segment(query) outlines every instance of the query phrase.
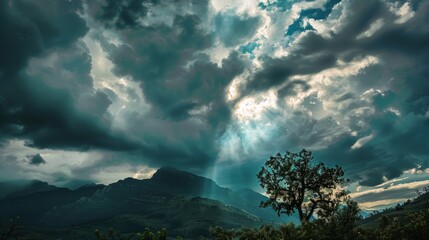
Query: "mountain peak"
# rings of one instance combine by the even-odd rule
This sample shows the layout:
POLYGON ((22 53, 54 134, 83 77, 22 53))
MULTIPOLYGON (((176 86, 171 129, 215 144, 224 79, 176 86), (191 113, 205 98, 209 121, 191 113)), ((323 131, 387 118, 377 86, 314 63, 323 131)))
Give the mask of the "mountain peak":
POLYGON ((52 185, 50 185, 46 182, 45 182, 38 180, 12 180, 14 181, 0 182, 0 199, 2 199, 8 197, 16 197, 32 193, 40 192, 49 191, 57 189, 57 187, 52 185))
MULTIPOLYGON (((166 166, 168 167, 163 167, 158 169, 154 174, 151 179, 152 180, 162 180, 166 178, 168 178, 168 180, 174 180, 174 178, 193 178, 198 177, 197 175, 187 172, 176 169, 177 168, 166 166)), ((200 178, 204 178, 202 177, 200 177, 200 178)))
POLYGON ((156 182, 160 182, 169 181, 169 183, 179 183, 185 181, 185 182, 189 182, 190 181, 194 183, 199 182, 203 182, 217 185, 213 180, 205 177, 201 176, 185 171, 180 170, 176 168, 167 166, 168 167, 162 167, 155 172, 152 177, 151 180, 156 182))
POLYGON ((158 171, 162 170, 161 171, 167 170, 174 171, 181 171, 176 168, 172 166, 164 166, 158 169, 158 171))
POLYGON ((174 167, 169 166, 165 166, 160 168, 154 173, 154 175, 152 177, 156 175, 156 174, 165 173, 171 173, 184 172, 182 171, 181 171, 174 167))
POLYGON ((142 181, 140 180, 135 178, 129 177, 126 178, 118 181, 117 182, 117 183, 126 184, 131 184, 142 181))
POLYGON ((161 189, 161 188, 166 191, 175 193, 199 196, 204 192, 214 189, 220 188, 214 181, 208 178, 196 175, 190 172, 182 171, 172 167, 162 167, 155 172, 150 181, 161 189))

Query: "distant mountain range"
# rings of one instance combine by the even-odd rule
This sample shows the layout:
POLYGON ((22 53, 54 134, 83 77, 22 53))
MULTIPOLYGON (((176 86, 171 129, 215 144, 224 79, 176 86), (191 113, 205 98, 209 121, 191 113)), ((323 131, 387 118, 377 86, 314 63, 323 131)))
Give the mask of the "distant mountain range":
POLYGON ((392 219, 397 218, 401 220, 405 219, 407 215, 411 213, 429 209, 429 192, 427 192, 414 199, 387 209, 381 211, 376 214, 370 215, 363 219, 359 222, 359 226, 363 228, 367 228, 371 229, 376 228, 380 225, 382 217, 385 216, 389 217, 392 219))
POLYGON ((49 191, 53 190, 58 189, 58 188, 45 182, 40 181, 36 180, 16 180, 18 181, 14 181, 0 182, 0 200, 6 198, 12 198, 27 195, 32 193, 49 191))
POLYGON ((74 190, 56 187, 40 181, 17 181, 0 183, 0 222, 4 222, 15 216, 20 216, 20 224, 26 226, 26 235, 30 235, 31 239, 92 239, 94 228, 105 229, 112 227, 123 232, 141 232, 147 227, 154 229, 166 228, 172 236, 179 235, 190 238, 206 235, 209 226, 221 226, 229 228, 246 227, 253 227, 268 223, 298 222, 298 216, 284 216, 280 217, 271 209, 260 208, 259 203, 268 198, 250 189, 244 189, 236 191, 218 186, 213 180, 169 167, 159 169, 150 179, 141 180, 129 178, 107 185, 87 185, 74 190))

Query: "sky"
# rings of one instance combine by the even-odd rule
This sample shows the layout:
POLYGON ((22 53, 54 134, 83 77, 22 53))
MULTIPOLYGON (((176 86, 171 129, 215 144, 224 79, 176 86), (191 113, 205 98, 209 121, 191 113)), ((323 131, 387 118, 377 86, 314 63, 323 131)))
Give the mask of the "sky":
POLYGON ((235 189, 245 187, 259 191, 256 174, 270 156, 278 152, 311 150, 317 162, 342 166, 351 182, 347 187, 353 197, 366 210, 379 209, 416 196, 415 190, 429 185, 429 1, 379 0, 368 1, 350 0, 260 0, 223 1, 219 0, 111 0, 87 1, 45 0, 37 1, 9 0, 0 2, 0 180, 37 179, 59 186, 74 187, 89 183, 111 183, 127 177, 148 178, 161 166, 170 166, 214 179, 218 184, 235 189))

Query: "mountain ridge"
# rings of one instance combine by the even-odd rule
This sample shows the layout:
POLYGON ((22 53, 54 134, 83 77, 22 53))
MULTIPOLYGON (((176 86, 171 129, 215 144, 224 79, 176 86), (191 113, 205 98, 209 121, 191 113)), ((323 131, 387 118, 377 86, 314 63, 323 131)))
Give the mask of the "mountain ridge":
POLYGON ((42 181, 33 179, 34 180, 16 180, 0 182, 0 200, 5 198, 16 197, 33 193, 40 192, 49 191, 54 190, 59 188, 55 186, 42 181))
POLYGON ((429 209, 429 192, 420 195, 414 199, 405 202, 401 204, 398 204, 394 207, 388 208, 381 211, 375 214, 368 214, 368 217, 364 218, 359 222, 359 226, 363 228, 372 229, 378 227, 382 221, 382 217, 385 216, 392 218, 397 218, 401 220, 405 219, 405 217, 409 214, 429 209))
POLYGON ((259 207, 260 201, 266 199, 266 197, 250 189, 234 191, 220 186, 211 179, 169 167, 159 169, 151 178, 142 180, 129 177, 107 185, 93 185, 83 186, 75 190, 63 188, 57 188, 50 191, 35 192, 27 195, 7 198, 0 200, 0 208, 7 210, 0 212, 0 220, 4 221, 9 218, 19 215, 24 225, 46 229, 68 228, 75 226, 81 231, 84 225, 101 228, 106 227, 108 223, 126 230, 130 229, 120 223, 118 219, 124 219, 143 229, 147 226, 153 227, 160 226, 166 227, 176 234, 189 237, 198 232, 207 230, 209 226, 238 227, 254 227, 266 223, 273 223, 296 222, 296 218, 286 216, 280 217, 271 209, 263 209, 259 207), (189 215, 187 210, 193 209, 193 213, 189 215))

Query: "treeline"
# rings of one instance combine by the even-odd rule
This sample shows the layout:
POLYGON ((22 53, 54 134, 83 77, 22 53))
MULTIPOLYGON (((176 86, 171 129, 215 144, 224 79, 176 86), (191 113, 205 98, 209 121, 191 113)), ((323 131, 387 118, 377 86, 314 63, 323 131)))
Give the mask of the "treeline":
MULTIPOLYGON (((295 225, 291 223, 279 226, 265 225, 258 228, 224 229, 220 227, 214 227, 209 229, 209 235, 199 237, 200 240, 206 240, 210 239, 217 240, 306 240, 310 239, 315 240, 406 240, 423 239, 429 235, 429 209, 409 214, 404 219, 394 218, 390 218, 386 216, 382 216, 380 224, 372 229, 363 229, 357 226, 360 219, 357 205, 352 203, 341 209, 331 217, 323 219, 317 219, 310 222, 304 222, 300 225, 295 225)), ((112 230, 105 235, 96 230, 96 240, 167 240, 167 231, 164 229, 154 233, 147 229, 142 233, 140 233, 124 236, 112 230)), ((178 236, 177 240, 186 239, 178 236)))
POLYGON ((3 224, 0 224, 0 240, 4 240, 13 239, 15 240, 18 239, 17 234, 17 222, 19 219, 19 217, 14 217, 16 218, 10 219, 7 223, 3 224))
MULTIPOLYGON (((299 225, 295 225, 291 223, 279 226, 270 225, 266 225, 256 228, 224 229, 220 227, 213 227, 208 230, 206 236, 194 237, 191 239, 209 240, 207 239, 220 240, 305 240, 309 239, 316 240, 403 240, 426 239, 429 234, 429 209, 414 212, 400 218, 396 217, 393 218, 386 215, 381 216, 379 223, 373 225, 372 228, 361 228, 358 224, 361 219, 359 213, 359 208, 357 203, 348 200, 347 205, 337 210, 332 216, 324 218, 314 219, 310 221, 304 221, 299 225)), ((122 234, 112 229, 105 232, 96 229, 94 239, 101 240, 162 240, 173 239, 168 234, 166 228, 153 232, 149 228, 140 233, 130 234, 122 234)), ((0 240, 19 239, 16 234, 16 218, 8 223, 0 227, 0 240)), ((188 239, 177 236, 177 240, 188 239)))
POLYGON ((211 239, 220 240, 304 240, 312 239, 313 240, 405 240, 426 239, 429 235, 429 210, 409 214, 406 218, 402 219, 383 216, 380 225, 373 229, 363 229, 358 227, 356 222, 350 221, 345 219, 337 218, 330 221, 320 220, 304 223, 299 226, 292 224, 283 225, 279 227, 267 226, 263 226, 258 229, 249 229, 247 228, 235 230, 226 230, 219 227, 211 229, 211 239))

